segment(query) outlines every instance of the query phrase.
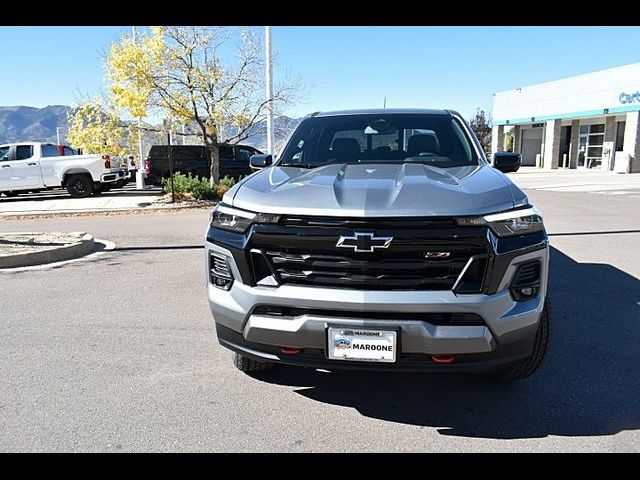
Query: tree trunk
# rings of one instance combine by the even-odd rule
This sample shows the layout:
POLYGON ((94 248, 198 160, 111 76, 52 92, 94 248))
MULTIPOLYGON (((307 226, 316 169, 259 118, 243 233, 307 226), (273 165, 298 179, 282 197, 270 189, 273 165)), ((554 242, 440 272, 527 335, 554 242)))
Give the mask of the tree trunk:
POLYGON ((212 186, 218 184, 220 179, 219 164, 219 148, 218 143, 216 140, 215 142, 211 142, 207 145, 210 157, 210 181, 212 186))

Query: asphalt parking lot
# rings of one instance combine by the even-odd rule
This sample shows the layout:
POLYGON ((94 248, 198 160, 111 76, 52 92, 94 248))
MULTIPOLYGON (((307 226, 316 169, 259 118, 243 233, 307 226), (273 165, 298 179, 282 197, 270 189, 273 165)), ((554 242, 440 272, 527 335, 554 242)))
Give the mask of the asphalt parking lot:
POLYGON ((431 452, 438 451, 640 451, 640 230, 640 189, 628 188, 618 195, 530 188, 527 193, 544 214, 552 245, 550 295, 554 323, 550 352, 543 367, 528 380, 512 385, 496 385, 468 375, 436 376, 415 374, 331 373, 285 366, 257 377, 246 376, 232 366, 229 352, 218 345, 206 298, 202 241, 208 217, 207 210, 137 216, 103 216, 0 221, 0 231, 86 231, 114 242, 120 250, 102 254, 98 259, 47 269, 0 274, 0 352, 0 451, 405 451, 431 452))

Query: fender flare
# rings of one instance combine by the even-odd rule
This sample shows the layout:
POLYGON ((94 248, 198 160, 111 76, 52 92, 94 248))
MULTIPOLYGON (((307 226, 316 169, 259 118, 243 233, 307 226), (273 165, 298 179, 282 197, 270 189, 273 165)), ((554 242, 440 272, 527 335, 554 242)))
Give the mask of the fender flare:
POLYGON ((94 181, 90 171, 84 168, 78 167, 73 167, 64 171, 62 175, 62 184, 61 182, 62 187, 64 187, 69 176, 77 174, 84 174, 89 175, 92 179, 92 181, 94 181))

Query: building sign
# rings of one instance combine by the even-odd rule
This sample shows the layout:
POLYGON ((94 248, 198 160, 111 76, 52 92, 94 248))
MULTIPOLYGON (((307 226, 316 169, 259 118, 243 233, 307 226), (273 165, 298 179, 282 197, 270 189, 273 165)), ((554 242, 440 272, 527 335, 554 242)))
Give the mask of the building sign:
POLYGON ((624 92, 620 93, 619 98, 620 103, 624 104, 637 103, 635 102, 640 103, 640 91, 638 91, 634 93, 626 93, 624 92))

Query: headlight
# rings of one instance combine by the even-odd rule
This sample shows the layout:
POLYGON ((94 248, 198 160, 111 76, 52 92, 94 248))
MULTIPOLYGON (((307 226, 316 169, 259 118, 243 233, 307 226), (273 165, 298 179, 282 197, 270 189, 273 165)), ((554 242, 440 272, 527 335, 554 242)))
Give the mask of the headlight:
POLYGON ((539 211, 534 207, 516 210, 479 217, 464 217, 456 219, 458 225, 465 226, 476 226, 485 225, 489 226, 494 233, 500 237, 514 236, 538 232, 544 229, 543 219, 539 211))
POLYGON ((279 215, 256 213, 251 212, 234 208, 221 204, 219 204, 212 212, 210 225, 213 227, 218 228, 239 233, 244 233, 250 227, 252 223, 278 223, 280 219, 279 215))

